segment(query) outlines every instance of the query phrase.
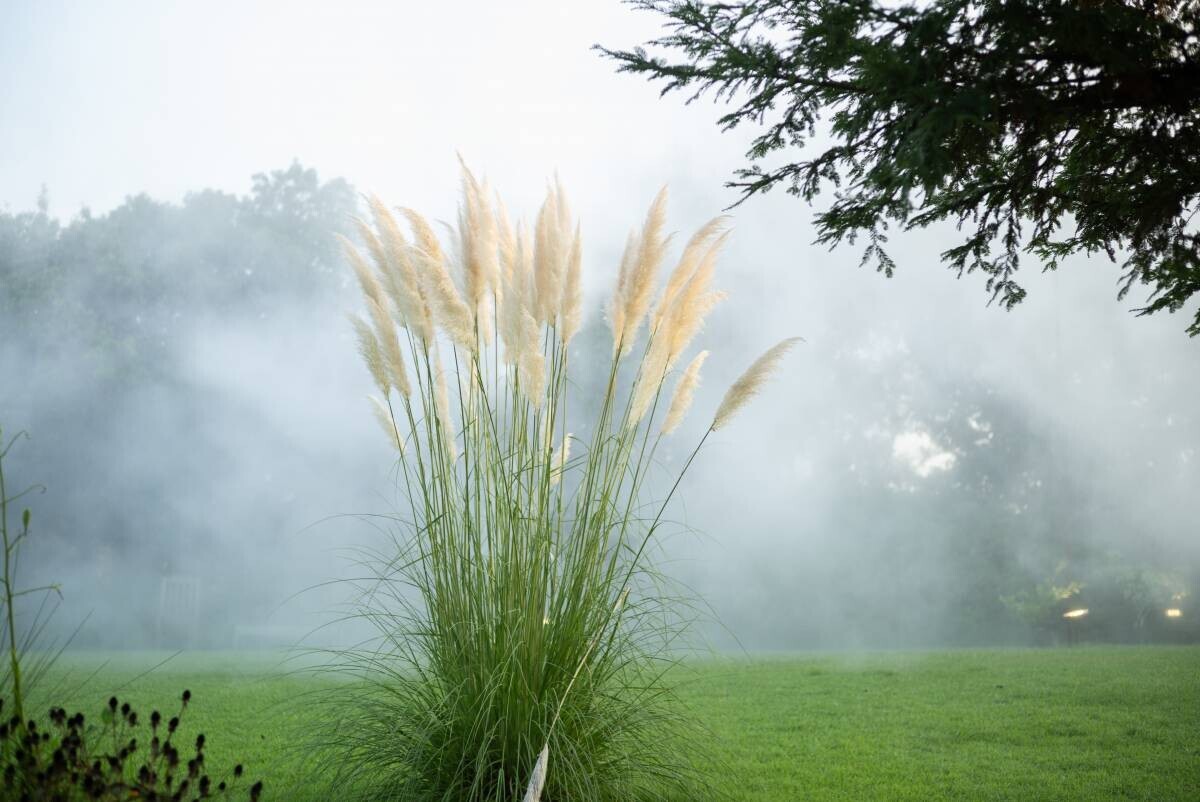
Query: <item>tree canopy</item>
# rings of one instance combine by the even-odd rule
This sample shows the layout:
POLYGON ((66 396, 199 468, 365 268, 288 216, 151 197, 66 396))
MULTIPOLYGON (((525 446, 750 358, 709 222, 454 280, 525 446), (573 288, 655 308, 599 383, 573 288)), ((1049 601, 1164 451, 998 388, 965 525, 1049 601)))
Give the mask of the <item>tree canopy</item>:
MULTIPOLYGON (((1200 3, 1153 0, 948 0, 906 5, 868 0, 750 0, 714 3, 697 0, 632 0, 631 5, 666 16, 665 35, 631 51, 598 47, 624 70, 663 82, 663 92, 684 91, 689 102, 708 94, 730 106, 719 122, 727 130, 743 125, 758 126, 744 166, 729 183, 745 199, 779 185, 810 202, 826 185, 835 188, 833 204, 815 216, 819 244, 865 241, 863 260, 890 276, 896 266, 885 248, 890 227, 907 230, 949 220, 963 233, 962 241, 942 253, 943 260, 958 276, 980 270, 992 299, 1011 309, 1027 295, 1015 276, 1023 255, 1053 270, 1070 254, 1103 254, 1124 264, 1118 297, 1143 284, 1149 294, 1138 314, 1181 310, 1200 290, 1200 234, 1194 224, 1200 196, 1200 3)), ((1200 310, 1186 329, 1200 335, 1200 310)))

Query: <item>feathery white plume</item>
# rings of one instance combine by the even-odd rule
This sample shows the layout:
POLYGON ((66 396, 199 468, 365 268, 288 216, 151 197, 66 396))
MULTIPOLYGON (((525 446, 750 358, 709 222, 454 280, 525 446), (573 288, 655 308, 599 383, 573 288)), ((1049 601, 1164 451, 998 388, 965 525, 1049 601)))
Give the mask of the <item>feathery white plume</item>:
POLYGON ((706 349, 695 356, 684 371, 676 386, 669 409, 661 430, 664 435, 672 433, 678 427, 685 417, 692 403, 695 392, 699 384, 700 370, 709 353, 706 349))
POLYGON ((652 327, 657 327, 679 291, 689 280, 706 254, 711 253, 714 242, 723 243, 729 234, 726 228, 729 217, 719 216, 709 221, 690 238, 676 266, 669 277, 653 316, 652 327))
POLYGON ((394 421, 391 413, 381 400, 372 395, 367 398, 371 403, 376 419, 391 443, 402 455, 404 452, 403 439, 394 421))
POLYGON ((628 352, 628 348, 621 342, 624 330, 626 302, 625 298, 636 251, 636 235, 633 231, 627 237, 620 262, 617 281, 612 299, 608 308, 608 315, 613 338, 614 354, 619 350, 622 355, 628 352))
POLYGON ((668 238, 664 233, 667 197, 667 190, 665 186, 655 198, 649 210, 638 239, 635 254, 624 286, 623 327, 621 338, 624 352, 631 348, 643 319, 648 311, 655 288, 657 273, 665 254, 668 238))
POLYGON ((540 802, 547 775, 549 750, 547 742, 540 753, 534 767, 531 778, 522 802, 540 802))
POLYGON ((566 265, 566 273, 563 291, 560 335, 564 345, 570 342, 579 329, 582 316, 582 279, 581 275, 582 249, 581 234, 578 225, 576 227, 566 265))
POLYGON ((378 278, 359 251, 350 240, 341 234, 336 234, 337 238, 342 245, 345 256, 353 269, 357 278, 362 292, 365 298, 374 300, 382 304, 386 302, 384 289, 378 278))
POLYGON ((356 315, 350 315, 349 318, 356 332, 359 351, 378 389, 386 397, 390 389, 390 383, 381 347, 370 325, 356 315))
POLYGON ((782 341, 771 348, 756 360, 733 384, 726 393, 714 417, 710 430, 715 431, 724 427, 736 413, 760 391, 762 386, 776 370, 780 361, 795 344, 803 340, 798 337, 793 337, 782 341))
POLYGON ((569 459, 571 447, 571 433, 569 432, 564 435, 563 441, 555 452, 551 467, 551 475, 550 480, 551 484, 556 484, 561 480, 562 474, 569 459))

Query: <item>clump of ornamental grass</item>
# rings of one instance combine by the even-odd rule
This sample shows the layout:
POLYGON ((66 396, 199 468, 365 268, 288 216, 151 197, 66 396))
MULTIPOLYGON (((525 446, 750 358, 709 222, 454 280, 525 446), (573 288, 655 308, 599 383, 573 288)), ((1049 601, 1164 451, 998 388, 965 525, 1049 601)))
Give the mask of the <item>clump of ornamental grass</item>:
POLYGON ((758 390, 795 339, 770 348, 730 389, 665 497, 649 503, 647 477, 660 444, 686 418, 708 351, 687 356, 706 316, 724 296, 713 285, 716 262, 729 233, 724 218, 712 220, 693 235, 659 288, 668 249, 665 190, 655 198, 641 227, 628 238, 608 312, 612 352, 599 363, 574 365, 570 346, 583 320, 583 241, 560 185, 553 184, 531 227, 513 225, 488 188, 464 168, 462 205, 452 241, 444 246, 423 216, 370 199, 371 220, 357 224, 363 250, 347 240, 345 250, 363 291, 367 315, 353 318, 361 353, 379 392, 371 406, 398 455, 397 474, 405 510, 387 551, 373 553, 358 613, 377 627, 378 642, 343 654, 338 666, 363 681, 349 685, 336 710, 342 718, 326 767, 342 788, 355 783, 374 798, 413 800, 632 800, 692 796, 702 775, 667 678, 684 618, 650 562, 651 546, 681 478, 710 432, 722 428, 758 390), (599 393, 584 396, 571 379, 581 371, 600 371, 599 393))

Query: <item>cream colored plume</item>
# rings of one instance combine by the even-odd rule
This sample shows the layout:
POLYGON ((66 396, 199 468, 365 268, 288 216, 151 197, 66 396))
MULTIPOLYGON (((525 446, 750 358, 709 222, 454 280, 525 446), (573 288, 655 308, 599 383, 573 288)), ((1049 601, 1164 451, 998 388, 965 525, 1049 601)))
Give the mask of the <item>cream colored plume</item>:
POLYGON ((455 428, 451 417, 446 375, 440 356, 435 350, 434 354, 435 388, 435 412, 443 435, 445 447, 452 461, 458 457, 454 432, 455 428))
POLYGON ((386 274, 388 270, 387 258, 382 243, 377 235, 365 221, 354 216, 353 221, 362 239, 373 259, 380 274, 386 274))
POLYGON ((569 206, 561 186, 557 181, 548 189, 546 198, 538 214, 534 229, 534 280, 536 292, 535 316, 538 321, 553 324, 559 315, 563 296, 563 285, 571 247, 571 224, 569 206))
POLYGON ((341 234, 336 235, 343 248, 346 257, 353 269, 360 285, 361 290, 365 298, 372 299, 381 304, 387 304, 384 289, 378 278, 359 251, 350 240, 341 234))
POLYGON ((504 287, 512 280, 516 257, 516 238, 514 229, 508 216, 507 211, 497 195, 495 202, 496 218, 500 272, 500 285, 497 289, 498 301, 502 298, 504 287))
POLYGON ((416 247, 408 250, 411 259, 418 269, 418 275, 438 322, 454 342, 473 351, 475 346, 472 315, 449 274, 446 256, 435 233, 424 217, 414 210, 405 207, 402 212, 409 221, 413 231, 416 247))
POLYGON ((540 752, 534 768, 526 791, 521 802, 541 802, 541 798, 545 784, 547 774, 549 749, 547 742, 540 752))
POLYGON ((404 452, 403 439, 389 409, 376 396, 367 396, 371 403, 376 419, 391 443, 402 453, 404 452))
POLYGON ((539 408, 544 400, 543 395, 545 387, 545 358, 538 344, 538 324, 528 312, 524 312, 521 317, 521 350, 518 359, 518 369, 520 385, 522 392, 535 408, 539 408))
POLYGON ((409 396, 411 391, 395 326, 384 307, 373 299, 367 298, 367 306, 375 331, 375 336, 392 386, 403 396, 409 396))
POLYGON ((541 348, 538 321, 534 317, 533 258, 528 231, 523 227, 516 233, 512 275, 507 281, 499 313, 500 332, 505 348, 504 361, 517 368, 519 385, 523 395, 537 408, 543 401, 545 361, 541 348))
POLYGON ((432 260, 445 264, 446 258, 436 234, 424 217, 414 210, 409 208, 400 208, 401 213, 407 218, 412 229, 416 245, 419 249, 427 254, 432 260))
POLYGON ((798 337, 793 337, 782 341, 771 348, 756 360, 733 384, 726 393, 715 415, 710 428, 713 431, 723 428, 741 408, 747 404, 761 389, 763 384, 770 378, 777 368, 780 361, 796 343, 803 340, 798 337))
POLYGON ((638 237, 635 251, 623 283, 622 304, 622 329, 619 339, 622 344, 622 352, 626 353, 632 346, 642 321, 647 314, 655 289, 657 273, 665 254, 669 237, 664 233, 667 197, 667 190, 665 186, 654 199, 638 237))
POLYGON ((566 274, 563 292, 560 336, 564 345, 570 342, 580 328, 582 316, 582 279, 581 275, 582 249, 581 233, 577 224, 566 264, 566 274))
POLYGON ((625 297, 635 255, 636 243, 636 235, 632 231, 627 237, 626 242, 619 265, 618 277, 613 296, 608 308, 608 316, 613 338, 614 354, 620 347, 622 355, 629 350, 622 347, 621 339, 624 330, 625 312, 625 297))
POLYGON ((670 343, 667 360, 667 369, 672 368, 682 353, 701 329, 705 318, 716 305, 725 298, 725 294, 712 289, 716 260, 727 235, 723 233, 713 241, 708 250, 700 259, 693 273, 677 292, 655 336, 668 338, 670 343))
POLYGON ((726 228, 729 218, 725 216, 719 216, 709 221, 690 238, 676 266, 670 274, 652 319, 652 328, 656 328, 671 305, 680 289, 685 286, 706 256, 711 253, 715 244, 724 242, 728 234, 726 228))
POLYGON ((644 357, 633 392, 629 422, 630 426, 636 426, 646 414, 659 392, 666 375, 669 343, 669 338, 661 336, 651 338, 649 349, 644 357))
POLYGON ((505 348, 504 355, 506 364, 515 365, 519 363, 523 347, 523 339, 526 329, 523 318, 529 313, 532 254, 529 244, 527 231, 522 227, 513 238, 512 255, 509 259, 510 267, 506 268, 503 280, 504 286, 498 313, 500 334, 505 348))
POLYGON ((379 232, 378 241, 384 258, 380 268, 385 288, 392 300, 401 322, 426 343, 433 338, 433 322, 428 300, 410 256, 411 248, 408 244, 398 223, 384 203, 377 196, 371 195, 369 201, 376 227, 379 232))
POLYGON ((391 384, 380 344, 370 325, 356 315, 350 315, 349 318, 356 332, 359 351, 376 385, 382 394, 387 397, 391 384))
POLYGON ((463 300, 449 272, 440 247, 437 252, 441 258, 432 255, 422 247, 408 249, 409 257, 417 267, 438 322, 455 343, 470 350, 475 350, 474 320, 469 307, 463 300))
POLYGON ((480 331, 486 336, 491 331, 490 310, 486 299, 499 285, 499 247, 497 221, 490 204, 488 189, 477 180, 460 158, 463 188, 463 201, 459 212, 458 231, 467 303, 480 331))
POLYGON ((566 465, 569 459, 571 447, 571 432, 565 434, 562 442, 556 451, 551 466, 551 475, 550 480, 551 484, 557 484, 560 480, 566 465))
POLYGON ((672 433, 682 422, 691 406, 695 392, 699 384, 701 367, 710 353, 706 350, 700 352, 688 365, 676 386, 669 409, 661 430, 664 435, 672 433))

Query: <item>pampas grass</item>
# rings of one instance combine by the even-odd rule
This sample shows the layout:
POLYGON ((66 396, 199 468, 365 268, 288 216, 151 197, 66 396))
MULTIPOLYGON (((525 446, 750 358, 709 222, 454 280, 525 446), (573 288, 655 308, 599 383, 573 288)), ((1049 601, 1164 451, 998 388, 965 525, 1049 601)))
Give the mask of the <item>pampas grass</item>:
MULTIPOLYGON (((646 481, 661 442, 679 428, 692 402, 707 351, 699 353, 680 374, 668 406, 663 390, 721 294, 713 288, 716 259, 728 233, 722 217, 705 225, 689 240, 655 303, 659 272, 667 256, 666 191, 659 192, 622 258, 609 311, 614 347, 607 364, 578 364, 568 345, 583 323, 583 239, 560 183, 553 182, 531 228, 512 221, 486 184, 463 166, 463 199, 450 257, 422 215, 404 208, 397 217, 376 198, 370 202, 374 226, 359 225, 364 254, 348 243, 348 259, 363 291, 366 316, 352 318, 362 356, 379 393, 371 407, 395 452, 403 507, 387 549, 366 554, 358 615, 376 627, 380 638, 366 648, 341 653, 337 666, 361 681, 348 685, 333 711, 342 723, 329 739, 327 772, 340 789, 355 787, 368 798, 483 802, 694 798, 702 786, 697 754, 667 678, 685 619, 647 552, 683 474, 650 508, 646 481), (578 370, 595 371, 603 393, 586 404, 569 404, 578 370)), ((758 389, 783 353, 777 345, 735 385, 707 432, 721 427, 758 389)))
POLYGON ((714 417, 710 430, 715 431, 725 427, 730 421, 752 398, 758 394, 777 369, 782 358, 802 339, 795 337, 786 339, 775 345, 758 358, 730 387, 723 398, 714 417))
POLYGON ((661 430, 662 435, 672 434, 682 422, 691 406, 695 392, 698 387, 701 367, 708 356, 709 351, 701 351, 687 366, 676 387, 661 430))

